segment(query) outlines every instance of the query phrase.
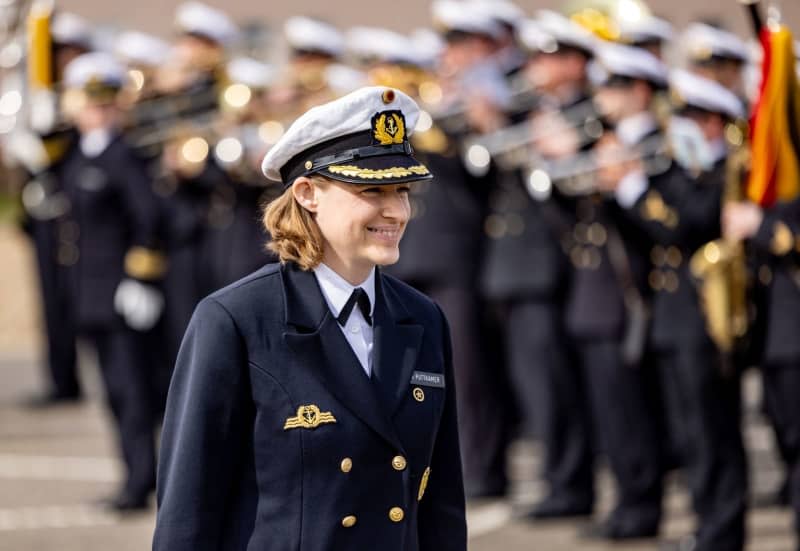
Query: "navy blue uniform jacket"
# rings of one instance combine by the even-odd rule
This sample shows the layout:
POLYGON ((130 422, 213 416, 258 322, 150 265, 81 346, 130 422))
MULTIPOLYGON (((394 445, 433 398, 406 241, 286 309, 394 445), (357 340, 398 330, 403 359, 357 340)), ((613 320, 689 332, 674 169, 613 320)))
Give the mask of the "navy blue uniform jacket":
POLYGON ((376 281, 373 365, 391 374, 393 393, 382 393, 366 375, 329 310, 313 273, 291 264, 271 264, 203 300, 195 312, 183 342, 170 389, 163 432, 158 478, 158 513, 153 549, 157 551, 317 551, 328 550, 435 551, 466 551, 466 525, 449 333, 446 321, 435 303, 401 282, 379 272, 376 281), (319 418, 335 419, 312 428, 296 427, 302 406, 317 406, 319 418), (415 371, 442 375, 445 388, 412 383, 415 371))

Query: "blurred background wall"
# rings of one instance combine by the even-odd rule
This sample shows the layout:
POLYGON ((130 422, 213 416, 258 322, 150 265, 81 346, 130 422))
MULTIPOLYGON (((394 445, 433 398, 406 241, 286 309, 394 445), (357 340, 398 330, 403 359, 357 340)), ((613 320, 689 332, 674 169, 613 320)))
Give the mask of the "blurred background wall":
MULTIPOLYGON (((429 11, 430 0, 410 0, 396 1, 374 0, 244 0, 207 0, 209 4, 222 8, 240 21, 253 18, 276 24, 291 15, 310 15, 322 17, 344 27, 361 24, 377 25, 402 31, 418 26, 430 24, 429 11)), ((68 10, 74 11, 94 21, 150 31, 166 36, 170 33, 173 10, 180 0, 59 0, 57 4, 68 10)), ((680 26, 691 20, 708 17, 720 21, 730 28, 748 36, 750 29, 745 13, 738 0, 646 0, 654 14, 668 19, 680 26)), ((800 0, 781 0, 779 4, 786 23, 800 36, 800 0)), ((539 8, 559 8, 564 4, 559 0, 515 0, 528 14, 539 8)))

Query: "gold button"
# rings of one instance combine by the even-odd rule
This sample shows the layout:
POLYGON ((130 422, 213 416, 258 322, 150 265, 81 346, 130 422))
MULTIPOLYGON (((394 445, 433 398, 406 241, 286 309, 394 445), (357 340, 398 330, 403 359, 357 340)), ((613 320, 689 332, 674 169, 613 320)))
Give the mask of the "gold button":
POLYGON ((402 471, 406 468, 407 464, 406 460, 403 456, 399 455, 393 458, 392 463, 393 468, 398 471, 402 471))
POLYGON ((650 286, 653 290, 658 291, 662 290, 664 286, 664 273, 659 270, 652 270, 648 277, 648 281, 650 286))
POLYGON ((413 396, 415 400, 419 402, 423 402, 425 398, 425 396, 424 392, 421 388, 417 387, 416 386, 413 390, 413 396))
POLYGON ((666 261, 669 266, 676 269, 681 265, 683 259, 680 250, 674 246, 670 246, 666 252, 666 261))
POLYGON ((663 266, 666 261, 666 252, 664 248, 660 245, 656 245, 651 249, 650 256, 651 261, 655 267, 659 267, 663 266))
POLYGON ((351 471, 352 467, 352 462, 351 458, 347 457, 341 461, 340 467, 342 472, 344 473, 348 473, 351 471))
POLYGON ((346 528, 350 528, 356 524, 357 520, 356 516, 351 515, 344 517, 342 520, 342 526, 346 528))
POLYGON ((311 161, 306 161, 304 165, 307 170, 310 170, 313 166, 313 162, 311 161))
POLYGON ((399 522, 403 520, 404 516, 404 511, 399 507, 392 507, 389 512, 389 518, 394 522, 399 522))

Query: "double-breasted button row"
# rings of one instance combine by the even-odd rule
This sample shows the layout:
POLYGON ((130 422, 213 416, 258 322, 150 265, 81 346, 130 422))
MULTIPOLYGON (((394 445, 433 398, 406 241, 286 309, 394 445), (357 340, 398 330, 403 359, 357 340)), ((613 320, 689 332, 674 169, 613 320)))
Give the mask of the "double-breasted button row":
POLYGON ((649 286, 656 291, 665 291, 669 293, 673 293, 677 291, 679 287, 679 279, 677 273, 671 270, 660 270, 656 269, 651 271, 648 277, 649 286))
MULTIPOLYGON (((403 509, 399 507, 392 507, 388 513, 389 518, 392 522, 399 523, 404 519, 405 513, 403 509)), ((357 521, 357 517, 354 515, 348 515, 342 519, 341 523, 344 528, 350 528, 356 525, 357 521)))
POLYGON ((518 236, 522 235, 525 229, 525 222, 522 216, 517 213, 511 213, 507 214, 492 214, 487 217, 484 222, 484 231, 487 236, 494 239, 499 239, 507 235, 514 236, 518 236))
MULTIPOLYGON (((401 455, 397 455, 392 459, 391 463, 393 468, 398 471, 402 471, 406 469, 407 465, 407 460, 401 455)), ((353 462, 351 458, 346 457, 341 460, 340 465, 340 470, 344 473, 348 473, 352 470, 353 462)))
POLYGON ((674 246, 664 247, 660 245, 656 245, 651 249, 650 256, 652 264, 656 267, 662 267, 667 266, 676 269, 680 267, 683 261, 683 256, 680 250, 674 246))

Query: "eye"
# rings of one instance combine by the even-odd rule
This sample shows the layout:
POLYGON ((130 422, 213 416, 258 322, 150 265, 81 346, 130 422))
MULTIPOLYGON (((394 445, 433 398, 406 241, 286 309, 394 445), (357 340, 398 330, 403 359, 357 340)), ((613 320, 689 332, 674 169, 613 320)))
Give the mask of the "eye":
POLYGON ((401 194, 408 194, 410 191, 410 186, 400 186, 397 188, 397 192, 401 194))
POLYGON ((360 192, 363 194, 369 195, 373 195, 380 194, 382 191, 380 187, 369 187, 367 188, 363 188, 360 192))

